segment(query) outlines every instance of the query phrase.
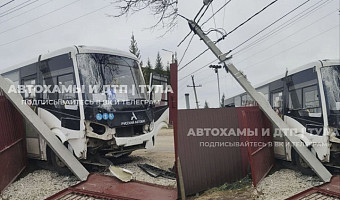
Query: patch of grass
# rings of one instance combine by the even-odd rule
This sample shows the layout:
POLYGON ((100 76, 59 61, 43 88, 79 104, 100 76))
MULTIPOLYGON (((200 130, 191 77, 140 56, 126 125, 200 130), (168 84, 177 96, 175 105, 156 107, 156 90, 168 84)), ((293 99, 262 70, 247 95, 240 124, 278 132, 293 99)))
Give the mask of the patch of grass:
POLYGON ((250 176, 251 175, 248 175, 239 181, 237 181, 233 183, 227 183, 215 189, 218 191, 233 190, 234 190, 243 188, 252 184, 252 180, 250 176))

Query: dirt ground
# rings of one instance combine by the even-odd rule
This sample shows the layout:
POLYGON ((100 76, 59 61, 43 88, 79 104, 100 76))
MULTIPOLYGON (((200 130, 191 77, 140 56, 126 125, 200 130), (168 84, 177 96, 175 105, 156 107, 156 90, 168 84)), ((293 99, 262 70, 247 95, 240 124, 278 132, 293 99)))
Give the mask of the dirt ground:
POLYGON ((256 194, 256 192, 252 186, 248 186, 240 189, 234 190, 217 191, 219 190, 213 189, 209 190, 199 196, 195 197, 190 197, 189 200, 234 200, 234 199, 238 200, 242 200, 257 199, 256 194))
POLYGON ((132 156, 138 156, 146 158, 161 168, 166 170, 173 167, 175 159, 174 142, 173 129, 161 129, 159 133, 155 139, 155 148, 154 148, 150 150, 144 150, 146 149, 134 151, 131 155, 132 156))

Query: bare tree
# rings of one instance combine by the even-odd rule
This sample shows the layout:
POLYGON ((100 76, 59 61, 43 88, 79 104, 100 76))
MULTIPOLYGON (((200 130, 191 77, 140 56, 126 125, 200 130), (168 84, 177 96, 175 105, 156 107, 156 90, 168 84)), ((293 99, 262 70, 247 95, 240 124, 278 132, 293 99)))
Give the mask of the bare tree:
POLYGON ((134 13, 147 9, 149 9, 150 13, 151 14, 157 17, 157 22, 149 28, 153 29, 159 27, 166 30, 165 33, 166 33, 172 30, 176 27, 177 23, 177 13, 178 9, 177 8, 178 0, 115 0, 114 3, 118 5, 118 10, 119 8, 120 12, 118 15, 109 15, 115 17, 120 17, 124 15, 134 14, 134 13))

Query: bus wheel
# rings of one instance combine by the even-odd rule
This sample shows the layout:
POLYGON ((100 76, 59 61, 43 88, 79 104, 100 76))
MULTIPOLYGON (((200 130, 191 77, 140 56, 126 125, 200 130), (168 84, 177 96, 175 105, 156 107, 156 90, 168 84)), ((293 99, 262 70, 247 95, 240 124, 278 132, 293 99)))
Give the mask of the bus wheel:
POLYGON ((71 173, 71 172, 61 159, 55 154, 53 150, 49 149, 49 156, 53 169, 57 172, 62 175, 70 175, 71 173))
POLYGON ((307 175, 314 175, 314 172, 313 171, 308 165, 302 158, 299 154, 294 151, 294 162, 296 165, 298 169, 302 174, 307 175))

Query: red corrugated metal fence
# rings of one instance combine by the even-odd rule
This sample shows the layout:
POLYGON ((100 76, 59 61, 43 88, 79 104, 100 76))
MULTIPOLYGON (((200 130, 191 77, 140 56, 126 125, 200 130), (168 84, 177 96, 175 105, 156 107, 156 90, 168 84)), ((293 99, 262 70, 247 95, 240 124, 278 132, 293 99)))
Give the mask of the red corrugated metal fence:
POLYGON ((237 113, 236 108, 221 108, 219 109, 178 110, 178 136, 177 140, 178 146, 176 150, 180 159, 183 176, 186 195, 194 194, 216 186, 219 186, 227 182, 231 183, 244 177, 248 173, 244 170, 241 152, 239 147, 225 146, 221 146, 209 147, 210 144, 220 143, 222 144, 239 142, 239 137, 235 136, 213 136, 212 134, 199 136, 188 136, 190 129, 196 132, 200 129, 211 129, 215 128, 219 129, 223 128, 234 129, 238 128, 237 113))
POLYGON ((17 111, 14 107, 0 92, 0 191, 7 187, 20 173, 24 169, 26 165, 26 152, 24 126, 24 122, 22 117, 17 111))
POLYGON ((247 150, 248 154, 248 159, 251 165, 251 172, 252 176, 253 184, 256 187, 259 182, 263 179, 274 165, 274 161, 273 140, 271 130, 271 123, 269 120, 259 108, 260 107, 241 107, 237 108, 238 112, 238 116, 239 126, 240 129, 248 129, 251 133, 245 136, 240 136, 240 140, 248 142, 247 150))
POLYGON ((239 108, 198 109, 192 110, 178 110, 178 134, 174 136, 177 142, 176 151, 180 159, 184 182, 184 186, 186 195, 190 195, 227 183, 232 183, 246 176, 249 172, 249 163, 251 165, 253 181, 255 185, 262 179, 274 164, 273 148, 266 144, 272 140, 271 135, 263 136, 259 131, 259 135, 239 135, 237 131, 247 129, 254 133, 255 128, 260 130, 270 128, 270 123, 258 107, 241 107, 239 108), (245 146, 247 144, 264 143, 263 146, 252 145, 245 146), (222 134, 222 128, 227 134, 222 134), (208 135, 206 130, 211 130, 208 135), (230 130, 234 129, 234 135, 230 130))

